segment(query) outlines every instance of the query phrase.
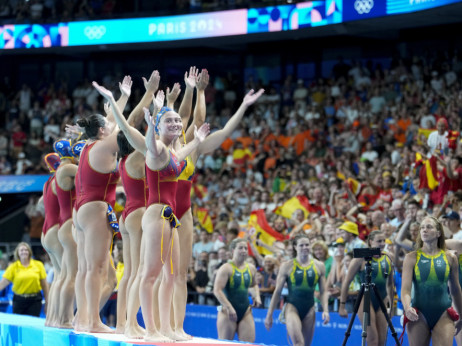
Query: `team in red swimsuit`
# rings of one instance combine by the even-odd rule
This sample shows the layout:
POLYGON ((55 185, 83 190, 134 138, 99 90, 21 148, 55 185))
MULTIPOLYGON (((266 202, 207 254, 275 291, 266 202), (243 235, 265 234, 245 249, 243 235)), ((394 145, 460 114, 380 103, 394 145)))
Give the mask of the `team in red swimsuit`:
POLYGON ((79 165, 79 169, 75 181, 77 196, 75 206, 77 212, 81 206, 89 202, 96 201, 105 201, 113 208, 115 203, 116 195, 116 186, 121 174, 116 170, 110 173, 100 173, 93 169, 89 161, 89 152, 96 142, 94 142, 89 145, 85 146, 82 151, 79 165))

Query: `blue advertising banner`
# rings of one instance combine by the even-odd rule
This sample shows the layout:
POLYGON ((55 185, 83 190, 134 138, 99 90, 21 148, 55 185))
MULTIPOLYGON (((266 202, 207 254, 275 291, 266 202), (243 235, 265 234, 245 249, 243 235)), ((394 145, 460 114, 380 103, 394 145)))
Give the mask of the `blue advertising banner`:
POLYGON ((0 193, 8 194, 13 193, 21 193, 42 192, 44 184, 49 179, 49 175, 10 175, 6 176, 0 176, 0 193))
MULTIPOLYGON (((214 306, 193 305, 188 304, 186 311, 186 316, 184 324, 184 330, 191 335, 210 338, 218 338, 216 326, 217 310, 214 306)), ((349 320, 341 317, 336 313, 330 313, 330 322, 326 325, 322 325, 322 313, 318 312, 316 315, 315 331, 312 345, 341 345, 344 339, 349 320)), ((253 309, 253 314, 255 322, 256 336, 255 343, 269 345, 290 345, 285 325, 279 322, 278 318, 280 310, 275 311, 273 317, 273 328, 268 332, 264 325, 267 309, 253 309)), ((362 328, 358 318, 356 318, 347 345, 360 345, 362 328)), ((399 317, 393 317, 392 320, 394 327, 399 337, 402 331, 399 317)), ((395 345, 394 340, 389 331, 386 345, 395 345)), ((407 335, 405 335, 403 345, 408 346, 407 335)))
MULTIPOLYGON (((387 14, 397 14, 414 12, 433 8, 455 3, 461 2, 461 0, 387 0, 387 14)), ((375 1, 378 2, 378 0, 375 1)))
POLYGON ((343 21, 351 21, 372 18, 386 16, 386 2, 377 0, 343 0, 343 21))

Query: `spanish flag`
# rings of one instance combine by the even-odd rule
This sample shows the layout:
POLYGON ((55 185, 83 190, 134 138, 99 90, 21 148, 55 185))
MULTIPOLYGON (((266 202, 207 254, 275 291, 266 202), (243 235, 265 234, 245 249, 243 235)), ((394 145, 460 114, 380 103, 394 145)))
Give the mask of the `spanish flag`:
POLYGON ((418 129, 417 138, 417 144, 420 145, 422 144, 422 140, 421 139, 422 135, 425 136, 425 137, 427 140, 430 134, 430 133, 435 131, 435 129, 430 129, 420 128, 418 129))
POLYGON ((192 195, 194 191, 194 194, 197 198, 202 199, 207 196, 208 192, 208 190, 206 186, 199 184, 193 184, 193 187, 191 191, 191 195, 192 195))
POLYGON ((276 208, 274 211, 275 214, 280 215, 286 218, 291 219, 292 215, 297 209, 302 209, 305 215, 305 219, 309 215, 311 206, 306 196, 297 196, 291 198, 285 202, 282 206, 276 208))
POLYGON ((423 166, 420 169, 419 175, 420 181, 419 188, 425 188, 433 190, 438 186, 438 182, 437 159, 433 156, 429 159, 424 159, 420 153, 416 153, 416 166, 421 165, 423 166))
POLYGON ((449 130, 447 134, 448 141, 449 147, 450 148, 454 150, 456 150, 457 144, 457 139, 459 138, 460 134, 461 133, 457 131, 453 131, 449 130))
POLYGON ((363 187, 363 186, 359 181, 352 178, 348 178, 347 181, 347 183, 352 192, 357 196, 359 195, 363 187))
MULTIPOLYGON (((264 210, 261 209, 251 212, 248 224, 249 229, 255 232, 256 237, 259 241, 271 246, 276 240, 280 241, 284 241, 284 235, 274 230, 267 222, 264 210)), ((259 253, 263 255, 271 254, 272 252, 265 248, 260 246, 256 246, 259 253)))
POLYGON ((209 210, 205 208, 196 208, 195 211, 196 216, 202 228, 204 228, 209 233, 213 233, 214 228, 213 225, 212 220, 209 214, 209 210))
POLYGON ((233 152, 233 160, 235 164, 244 165, 246 161, 252 157, 252 154, 250 150, 248 149, 235 149, 233 152))

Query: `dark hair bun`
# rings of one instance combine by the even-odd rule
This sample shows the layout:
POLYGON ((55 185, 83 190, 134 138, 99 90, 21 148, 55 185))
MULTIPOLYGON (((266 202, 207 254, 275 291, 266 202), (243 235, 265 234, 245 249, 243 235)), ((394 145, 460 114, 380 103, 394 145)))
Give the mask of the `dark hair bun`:
POLYGON ((82 118, 78 120, 77 119, 77 124, 81 127, 88 127, 89 125, 89 123, 87 119, 86 118, 82 118))

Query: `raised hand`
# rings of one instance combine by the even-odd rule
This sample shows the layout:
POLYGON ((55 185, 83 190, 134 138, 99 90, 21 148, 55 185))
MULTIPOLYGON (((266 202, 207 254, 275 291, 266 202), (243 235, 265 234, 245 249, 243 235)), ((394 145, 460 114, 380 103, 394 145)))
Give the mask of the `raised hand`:
POLYGON ((153 71, 148 81, 145 77, 142 77, 142 78, 146 91, 149 92, 153 94, 158 90, 160 79, 160 75, 158 71, 157 70, 153 71))
POLYGON ((149 109, 148 109, 145 107, 143 107, 144 115, 145 120, 148 126, 150 127, 155 125, 151 116, 149 109))
POLYGON ((205 69, 203 69, 199 75, 197 80, 196 85, 197 90, 205 90, 209 82, 209 75, 207 70, 205 69))
POLYGON ((194 66, 192 67, 190 67, 189 75, 188 76, 188 72, 185 72, 184 80, 187 87, 193 88, 196 86, 196 82, 198 78, 198 69, 194 66))
POLYGON ((255 93, 253 89, 251 89, 245 96, 243 102, 244 105, 248 107, 250 106, 257 101, 260 96, 264 93, 264 89, 257 90, 259 91, 255 93))
POLYGON ((65 131, 72 139, 76 138, 82 134, 83 130, 78 124, 74 125, 66 124, 65 127, 65 131))
POLYGON ((201 142, 206 138, 210 131, 210 127, 209 123, 204 123, 198 130, 196 125, 195 124, 194 131, 194 137, 200 141, 198 142, 201 142))
POLYGON ((173 105, 176 101, 181 91, 181 88, 179 83, 175 83, 171 91, 169 90, 171 89, 167 88, 167 93, 166 98, 167 96, 167 102, 169 105, 173 105))
POLYGON ((125 76, 121 84, 119 81, 119 86, 121 93, 127 97, 129 97, 131 94, 131 88, 133 83, 131 77, 129 76, 125 76))
MULTIPOLYGON (((92 84, 95 89, 99 92, 101 96, 103 96, 105 100, 109 101, 113 100, 113 96, 112 92, 104 87, 99 85, 97 82, 93 81, 92 84)), ((105 107, 105 112, 106 110, 106 105, 105 107)))
POLYGON ((110 104, 109 102, 105 102, 104 105, 104 110, 106 115, 110 114, 111 113, 111 109, 110 104))
POLYGON ((155 96, 153 95, 154 114, 158 112, 163 107, 165 98, 165 95, 163 90, 159 90, 155 96))

